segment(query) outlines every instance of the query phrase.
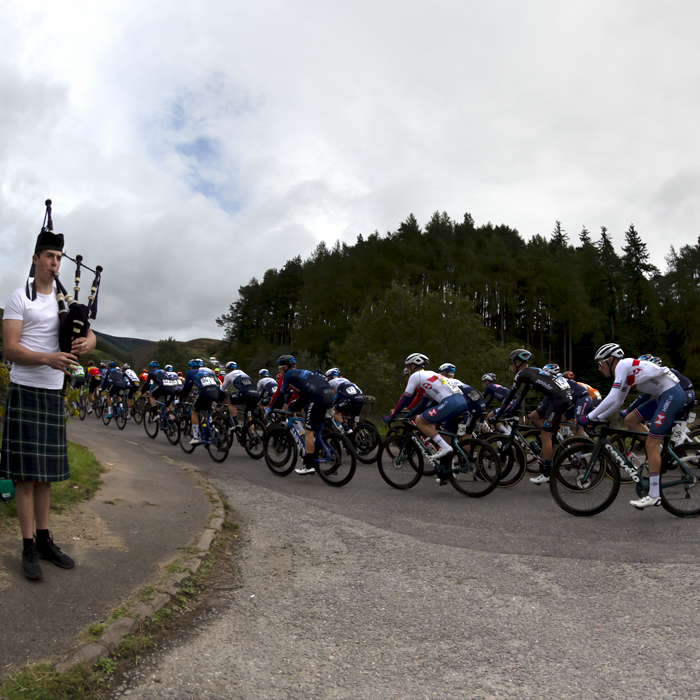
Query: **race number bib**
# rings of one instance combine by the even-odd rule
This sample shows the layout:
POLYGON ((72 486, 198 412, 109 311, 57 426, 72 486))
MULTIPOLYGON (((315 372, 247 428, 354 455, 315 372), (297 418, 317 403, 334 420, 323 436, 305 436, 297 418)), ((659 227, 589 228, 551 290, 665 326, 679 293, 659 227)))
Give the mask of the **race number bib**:
POLYGON ((218 381, 215 377, 206 376, 201 378, 201 383, 202 387, 212 386, 216 386, 219 382, 218 381))

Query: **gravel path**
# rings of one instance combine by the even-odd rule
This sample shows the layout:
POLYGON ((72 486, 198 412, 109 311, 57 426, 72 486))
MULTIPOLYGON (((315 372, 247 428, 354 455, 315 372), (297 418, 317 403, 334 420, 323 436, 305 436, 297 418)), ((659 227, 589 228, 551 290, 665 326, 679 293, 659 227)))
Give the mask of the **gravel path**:
MULTIPOLYGON (((700 642, 696 626, 700 572, 694 564, 635 564, 572 558, 506 554, 428 543, 411 536, 388 532, 234 477, 217 483, 236 514, 246 544, 237 552, 243 587, 228 594, 227 605, 204 618, 189 637, 152 656, 113 697, 176 700, 334 698, 382 700, 392 698, 573 698, 697 698, 700 679, 700 642)), ((470 542, 469 528, 464 528, 464 543, 470 542)))

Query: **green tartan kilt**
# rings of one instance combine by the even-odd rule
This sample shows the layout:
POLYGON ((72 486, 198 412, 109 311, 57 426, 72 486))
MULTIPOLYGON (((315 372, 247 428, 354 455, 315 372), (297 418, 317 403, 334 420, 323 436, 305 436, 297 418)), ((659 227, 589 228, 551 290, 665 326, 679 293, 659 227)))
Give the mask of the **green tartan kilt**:
POLYGON ((2 454, 0 462, 0 478, 7 478, 16 481, 27 481, 50 482, 70 479, 70 470, 67 456, 65 410, 65 396, 63 391, 32 387, 10 383, 7 396, 2 444, 2 454))

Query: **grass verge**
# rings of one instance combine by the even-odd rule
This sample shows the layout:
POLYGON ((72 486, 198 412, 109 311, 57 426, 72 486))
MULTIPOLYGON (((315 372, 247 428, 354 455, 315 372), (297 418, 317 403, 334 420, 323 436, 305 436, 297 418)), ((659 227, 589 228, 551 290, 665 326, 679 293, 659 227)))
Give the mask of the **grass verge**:
MULTIPOLYGON (((68 441, 67 446, 71 476, 70 480, 52 483, 51 492, 51 511, 62 513, 82 502, 92 499, 102 484, 101 474, 106 471, 88 449, 68 441)), ((9 504, 0 503, 0 527, 9 527, 16 526, 16 510, 14 501, 9 504)))

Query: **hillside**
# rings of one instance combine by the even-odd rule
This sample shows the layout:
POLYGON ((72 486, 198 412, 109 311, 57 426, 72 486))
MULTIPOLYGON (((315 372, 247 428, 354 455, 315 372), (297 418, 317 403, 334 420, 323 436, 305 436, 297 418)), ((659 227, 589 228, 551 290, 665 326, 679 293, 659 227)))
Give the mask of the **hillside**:
POLYGON ((105 340, 117 349, 130 354, 136 349, 145 345, 153 343, 153 341, 142 339, 127 337, 120 337, 109 335, 100 331, 95 330, 95 335, 105 340))

